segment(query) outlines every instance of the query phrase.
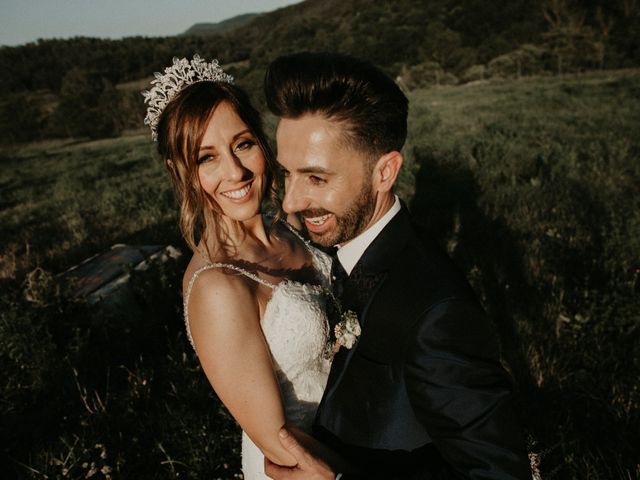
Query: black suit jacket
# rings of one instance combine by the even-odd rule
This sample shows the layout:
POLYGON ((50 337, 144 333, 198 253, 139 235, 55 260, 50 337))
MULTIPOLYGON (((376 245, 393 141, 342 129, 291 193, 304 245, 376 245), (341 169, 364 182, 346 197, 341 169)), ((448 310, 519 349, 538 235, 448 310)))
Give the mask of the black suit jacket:
POLYGON ((314 427, 317 436, 352 461, 362 471, 362 478, 409 479, 459 478, 480 479, 525 479, 531 476, 523 440, 512 409, 510 378, 499 363, 497 341, 492 328, 466 280, 442 250, 418 234, 404 206, 371 244, 355 267, 345 286, 343 304, 357 312, 363 333, 352 350, 343 348, 336 354, 314 427))

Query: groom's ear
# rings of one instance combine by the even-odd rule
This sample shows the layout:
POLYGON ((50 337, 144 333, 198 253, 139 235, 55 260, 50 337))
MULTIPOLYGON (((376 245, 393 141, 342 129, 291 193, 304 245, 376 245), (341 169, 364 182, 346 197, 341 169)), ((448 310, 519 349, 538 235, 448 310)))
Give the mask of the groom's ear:
POLYGON ((403 158, 401 153, 397 151, 392 151, 381 156, 376 163, 373 172, 373 186, 376 191, 381 192, 386 192, 391 191, 396 180, 403 163, 403 158))

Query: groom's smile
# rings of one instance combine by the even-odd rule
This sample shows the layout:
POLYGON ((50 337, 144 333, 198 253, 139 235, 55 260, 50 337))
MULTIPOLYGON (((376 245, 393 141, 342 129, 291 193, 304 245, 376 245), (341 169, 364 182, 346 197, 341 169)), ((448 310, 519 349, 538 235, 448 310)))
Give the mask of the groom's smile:
POLYGON ((317 217, 310 217, 303 214, 303 218, 308 228, 314 229, 319 229, 325 226, 327 221, 333 214, 328 214, 317 217))

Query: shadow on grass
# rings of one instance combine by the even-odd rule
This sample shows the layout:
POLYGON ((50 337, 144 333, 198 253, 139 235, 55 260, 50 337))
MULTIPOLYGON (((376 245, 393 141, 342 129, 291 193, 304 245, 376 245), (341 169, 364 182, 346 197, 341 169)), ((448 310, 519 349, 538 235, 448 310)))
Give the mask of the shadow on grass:
POLYGON ((532 316, 542 314, 534 306, 539 302, 532 302, 521 267, 522 257, 517 242, 507 227, 499 222, 488 218, 479 207, 479 188, 471 171, 455 165, 443 165, 422 152, 416 156, 421 167, 416 176, 415 194, 409 205, 414 218, 449 254, 457 265, 465 272, 489 315, 493 319, 501 339, 503 355, 518 382, 519 389, 530 393, 535 383, 531 376, 522 341, 517 333, 515 321, 510 314, 509 305, 522 299, 527 299, 526 304, 532 306, 528 314, 532 316))
MULTIPOLYGON (((633 340, 624 337, 608 324, 609 319, 604 313, 598 321, 607 328, 601 338, 596 333, 597 324, 579 332, 573 337, 554 331, 556 302, 543 278, 532 275, 526 234, 515 232, 497 215, 492 219, 485 213, 487 200, 473 172, 457 162, 435 158, 430 152, 416 149, 416 160, 420 167, 416 177, 415 194, 410 203, 410 209, 415 219, 445 249, 470 280, 500 336, 503 357, 515 380, 516 404, 520 419, 534 451, 543 453, 543 478, 585 478, 591 474, 595 478, 631 478, 635 469, 633 459, 633 439, 638 437, 632 430, 638 416, 623 417, 606 393, 615 387, 611 378, 607 379, 608 364, 618 367, 628 360, 627 353, 633 355, 633 340), (602 365, 591 361, 599 349, 602 365), (543 359, 532 358, 540 351, 543 359)), ((576 250, 555 248, 544 251, 545 269, 555 270, 566 284, 567 304, 585 302, 576 294, 583 286, 583 278, 591 279, 598 292, 606 292, 607 286, 603 273, 584 260, 598 255, 600 240, 595 233, 588 245, 582 244, 576 250)), ((587 218, 577 220, 588 227, 602 216, 585 190, 578 185, 568 184, 558 198, 566 194, 576 208, 574 219, 588 211, 587 218)))

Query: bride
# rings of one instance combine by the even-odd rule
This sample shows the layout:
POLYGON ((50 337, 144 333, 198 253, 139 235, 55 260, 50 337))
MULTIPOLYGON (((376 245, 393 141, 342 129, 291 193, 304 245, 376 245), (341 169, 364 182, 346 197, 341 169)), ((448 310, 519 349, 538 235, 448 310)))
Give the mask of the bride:
POLYGON ((148 108, 145 123, 149 125, 161 156, 166 162, 180 205, 180 225, 182 234, 194 253, 183 278, 185 329, 207 377, 219 397, 242 428, 242 466, 245 479, 264 479, 264 456, 280 465, 293 466, 296 460, 279 444, 278 431, 287 421, 308 432, 323 393, 329 370, 329 326, 326 312, 331 264, 330 257, 307 244, 288 223, 277 219, 266 225, 261 206, 268 201, 277 206, 274 185, 275 159, 262 130, 260 117, 243 92, 232 84, 233 79, 223 72, 216 60, 208 64, 196 55, 192 60, 178 59, 152 82, 152 89, 143 92, 148 108))

